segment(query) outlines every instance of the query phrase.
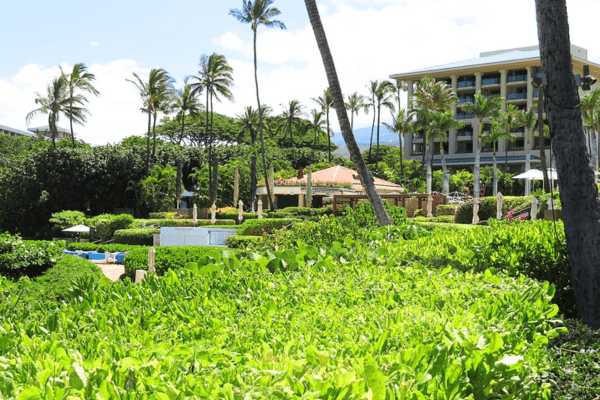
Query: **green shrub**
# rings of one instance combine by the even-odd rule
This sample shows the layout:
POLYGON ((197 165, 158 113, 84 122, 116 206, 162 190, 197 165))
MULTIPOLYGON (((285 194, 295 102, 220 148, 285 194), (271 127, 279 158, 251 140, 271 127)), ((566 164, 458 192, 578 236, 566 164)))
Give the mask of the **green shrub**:
MULTIPOLYGON (((74 242, 67 245, 67 249, 73 251, 77 250, 88 251, 95 251, 101 253, 109 252, 113 253, 118 252, 126 252, 138 247, 137 245, 125 244, 106 244, 84 243, 78 243, 74 242)), ((147 248, 147 246, 143 246, 141 247, 147 248)))
MULTIPOLYGON (((485 197, 480 199, 478 213, 480 221, 484 221, 492 219, 496 219, 497 211, 497 198, 492 196, 493 197, 485 197)), ((456 210, 455 218, 455 222, 461 224, 468 224, 472 223, 473 213, 473 200, 463 204, 456 210)), ((530 204, 530 200, 524 197, 512 197, 506 196, 503 201, 502 212, 504 216, 509 210, 518 209, 526 207, 530 204)))
POLYGON ((153 234, 161 231, 159 229, 151 228, 142 228, 140 229, 131 229, 119 230, 115 232, 114 237, 115 243, 119 244, 123 244, 145 246, 149 246, 153 245, 153 234))
POLYGON ((244 236, 262 236, 265 234, 269 234, 276 230, 281 229, 296 222, 301 220, 294 218, 288 218, 286 219, 262 219, 250 220, 243 223, 241 228, 237 231, 237 235, 244 236))
POLYGON ((22 276, 26 276, 31 277, 39 275, 48 269, 54 266, 61 256, 61 252, 65 247, 65 241, 59 241, 55 242, 49 241, 24 241, 17 235, 12 235, 7 232, 0 234, 0 274, 12 278, 18 278, 22 276))
MULTIPOLYGON (((206 246, 175 246, 171 247, 155 247, 155 267, 158 275, 162 275, 170 269, 176 270, 182 269, 188 262, 196 262, 209 253, 214 252, 220 253, 224 251, 237 251, 234 249, 224 249, 216 247, 206 246)), ((136 270, 148 270, 148 248, 136 248, 128 253, 124 260, 125 268, 125 275, 134 280, 136 270)))
POLYGON ((150 214, 149 212, 149 217, 152 219, 167 219, 167 213, 165 212, 151 212, 150 214))
POLYGON ((74 279, 79 278, 86 278, 98 281, 105 277, 101 269, 93 263, 88 260, 73 256, 66 255, 57 261, 55 265, 47 270, 40 276, 36 278, 28 285, 28 298, 33 299, 45 298, 49 300, 58 301, 63 300, 74 279))
POLYGON ((436 214, 437 216, 444 215, 450 215, 454 216, 454 213, 457 207, 457 205, 453 204, 441 204, 437 206, 436 210, 436 214))
MULTIPOLYGON (((223 220, 223 219, 235 221, 236 225, 238 222, 239 212, 216 212, 215 216, 217 220, 223 220)), ((243 218, 242 222, 252 219, 258 219, 258 215, 259 214, 255 213, 244 212, 243 214, 243 218)))
POLYGON ((437 215, 432 217, 428 217, 418 216, 413 219, 417 222, 426 222, 441 223, 445 223, 454 224, 455 220, 454 222, 455 217, 452 215, 437 215))
POLYGON ((226 243, 227 247, 232 248, 244 249, 253 248, 264 243, 263 241, 263 237, 259 236, 244 236, 235 234, 237 235, 231 235, 226 238, 226 243))
MULTIPOLYGON (((200 219, 197 222, 195 226, 192 219, 136 219, 133 224, 132 228, 141 228, 144 221, 147 227, 151 225, 161 227, 205 227, 213 225, 210 220, 200 219)), ((236 221, 232 219, 223 219, 221 220, 216 220, 214 226, 222 226, 235 225, 236 221)))
POLYGON ((96 229, 96 236, 100 239, 107 240, 113 238, 116 231, 131 228, 134 222, 133 216, 129 214, 121 214, 117 215, 107 214, 103 214, 91 219, 91 223, 96 229))
POLYGON ((57 234, 61 233, 63 229, 65 229, 77 225, 85 223, 86 219, 84 213, 79 211, 67 211, 69 210, 53 213, 49 221, 52 226, 53 231, 57 234))
POLYGON ((295 217, 299 217, 303 219, 306 217, 319 217, 323 215, 333 215, 333 207, 331 205, 321 208, 297 207, 288 207, 278 210, 274 212, 269 211, 267 214, 269 218, 288 218, 291 216, 295 217))

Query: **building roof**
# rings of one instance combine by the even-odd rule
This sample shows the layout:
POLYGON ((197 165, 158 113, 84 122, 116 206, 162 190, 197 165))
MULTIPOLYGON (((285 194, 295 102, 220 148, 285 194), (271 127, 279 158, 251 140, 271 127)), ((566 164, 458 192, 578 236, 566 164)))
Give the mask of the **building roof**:
MULTIPOLYGON (((50 127, 48 126, 39 126, 41 127, 28 128, 28 131, 33 132, 42 132, 40 133, 46 132, 50 132, 50 127)), ((66 132, 70 134, 70 130, 68 129, 57 126, 57 128, 56 126, 57 132, 66 132)))
MULTIPOLYGON (((352 185, 361 185, 360 179, 358 179, 358 172, 342 166, 334 166, 332 167, 312 173, 312 182, 343 183, 348 183, 352 185)), ((374 183, 377 187, 389 189, 394 189, 401 190, 402 186, 374 177, 374 183)), ((304 175, 303 178, 299 179, 295 177, 286 181, 289 183, 307 184, 307 175, 304 175)))
MULTIPOLYGON (((538 46, 525 47, 512 49, 494 51, 481 53, 479 57, 470 59, 421 69, 404 73, 391 75, 390 78, 395 79, 419 79, 427 74, 433 77, 445 74, 447 75, 454 71, 469 70, 485 72, 487 70, 491 71, 498 70, 497 66, 505 64, 514 65, 518 68, 524 67, 530 65, 540 65, 540 51, 538 46)), ((600 71, 600 65, 592 63, 587 60, 587 50, 571 44, 571 52, 573 59, 575 73, 581 73, 582 65, 586 64, 590 66, 591 74, 597 76, 600 71)))
POLYGON ((30 132, 24 131, 18 129, 12 128, 6 126, 0 125, 0 130, 3 130, 15 133, 23 136, 32 137, 36 137, 36 135, 30 132))

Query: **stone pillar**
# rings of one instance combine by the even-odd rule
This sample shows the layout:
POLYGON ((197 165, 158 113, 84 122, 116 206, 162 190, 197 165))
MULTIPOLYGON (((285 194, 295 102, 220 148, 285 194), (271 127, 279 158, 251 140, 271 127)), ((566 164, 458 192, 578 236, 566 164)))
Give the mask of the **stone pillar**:
POLYGON ((305 207, 304 200, 305 195, 301 193, 299 194, 298 195, 298 207, 305 207))
MULTIPOLYGON (((405 156, 409 157, 412 156, 413 140, 412 133, 408 133, 410 134, 405 135, 405 141, 404 146, 405 156)), ((412 101, 414 86, 414 81, 407 81, 407 110, 412 107, 412 101)))
POLYGON ((500 88, 500 95, 503 99, 503 103, 502 108, 503 111, 506 111, 506 106, 507 86, 507 70, 501 70, 500 72, 501 76, 500 83, 501 87, 500 88))
POLYGON ((475 85, 476 93, 480 93, 481 92, 482 80, 482 73, 480 72, 476 72, 475 75, 475 85))

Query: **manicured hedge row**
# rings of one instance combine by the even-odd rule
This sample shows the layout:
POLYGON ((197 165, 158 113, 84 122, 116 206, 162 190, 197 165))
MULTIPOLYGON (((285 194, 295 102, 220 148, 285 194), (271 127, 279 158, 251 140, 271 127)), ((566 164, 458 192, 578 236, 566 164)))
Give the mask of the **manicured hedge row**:
POLYGON ((270 234, 272 231, 283 228, 301 220, 297 218, 278 218, 276 219, 268 219, 252 220, 244 222, 241 228, 237 231, 237 235, 244 236, 263 236, 263 234, 270 234))
MULTIPOLYGON (((228 219, 233 220, 235 224, 239 224, 238 216, 239 218, 239 212, 217 212, 215 215, 216 219, 219 220, 228 219)), ((258 219, 258 213, 253 213, 245 212, 242 214, 243 218, 242 222, 252 219, 258 219)), ((266 216, 266 212, 262 214, 264 215, 262 216, 266 216)))
POLYGON ((235 234, 237 235, 232 235, 226 238, 226 245, 230 248, 245 249, 252 248, 256 246, 264 243, 262 236, 244 236, 235 234))
POLYGON ((453 216, 455 211, 458 206, 455 204, 441 204, 437 206, 436 210, 436 214, 437 216, 444 215, 451 215, 453 216))
MULTIPOLYGON (((162 275, 170 269, 178 270, 184 267, 186 263, 198 261, 209 253, 214 252, 220 253, 224 251, 237 251, 233 249, 226 249, 208 246, 175 246, 171 247, 155 247, 155 267, 158 275, 162 275)), ((148 270, 148 248, 136 248, 125 256, 125 275, 134 280, 136 270, 148 270)))
MULTIPOLYGON (((480 198, 478 215, 480 220, 483 221, 496 218, 497 208, 497 197, 490 197, 480 198)), ((510 197, 506 196, 503 201, 502 212, 504 216, 510 210, 523 208, 529 206, 532 198, 520 197, 510 197)), ((455 220, 456 223, 464 224, 468 224, 472 223, 473 213, 473 201, 462 204, 456 211, 455 220)))
POLYGON ((120 230, 116 231, 114 237, 115 243, 120 244, 124 244, 145 246, 149 246, 153 245, 153 234, 161 231, 160 229, 150 228, 143 228, 141 229, 132 229, 120 230))
POLYGON ((36 241, 22 240, 20 236, 16 235, 12 235, 7 232, 0 234, 0 275, 2 275, 16 279, 22 276, 34 277, 41 274, 48 269, 54 266, 61 256, 61 252, 65 247, 65 241, 36 241))
MULTIPOLYGON (((128 244, 105 244, 83 243, 70 243, 67 247, 67 249, 73 251, 77 250, 90 251, 95 251, 101 253, 109 252, 113 253, 118 252, 126 252, 132 250, 139 246, 128 244)), ((140 246, 147 249, 147 246, 140 246)))
POLYGON ((295 217, 299 217, 303 219, 306 217, 319 217, 323 215, 333 215, 333 210, 332 206, 328 206, 323 208, 294 207, 288 207, 272 212, 269 211, 267 214, 269 218, 288 218, 291 216, 295 217))
MULTIPOLYGON (((162 227, 203 227, 212 225, 210 220, 202 219, 198 219, 197 223, 195 226, 192 219, 135 219, 133 226, 135 228, 141 228, 143 222, 145 222, 147 227, 151 225, 162 227)), ((214 225, 236 225, 236 220, 231 219, 231 220, 226 219, 218 220, 218 218, 214 225)))

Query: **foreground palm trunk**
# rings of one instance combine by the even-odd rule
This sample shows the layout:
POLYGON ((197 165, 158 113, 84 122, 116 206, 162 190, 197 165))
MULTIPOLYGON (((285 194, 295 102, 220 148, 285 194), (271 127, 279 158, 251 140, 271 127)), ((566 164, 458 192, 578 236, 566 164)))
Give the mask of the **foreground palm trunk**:
POLYGON ((381 226, 393 224, 391 219, 381 199, 367 170, 366 166, 351 130, 350 123, 348 119, 340 86, 332 57, 318 11, 315 0, 305 0, 305 2, 311 23, 319 49, 321 53, 333 99, 341 130, 344 139, 360 178, 364 190, 367 195, 379 222, 381 226))
POLYGON ((594 181, 594 174, 586 147, 579 104, 580 100, 572 71, 568 20, 565 0, 536 0, 536 7, 542 67, 547 76, 550 99, 548 113, 553 134, 552 143, 561 190, 560 194, 572 284, 577 305, 578 314, 585 324, 594 329, 600 328, 600 204, 597 197, 597 188, 594 181))

